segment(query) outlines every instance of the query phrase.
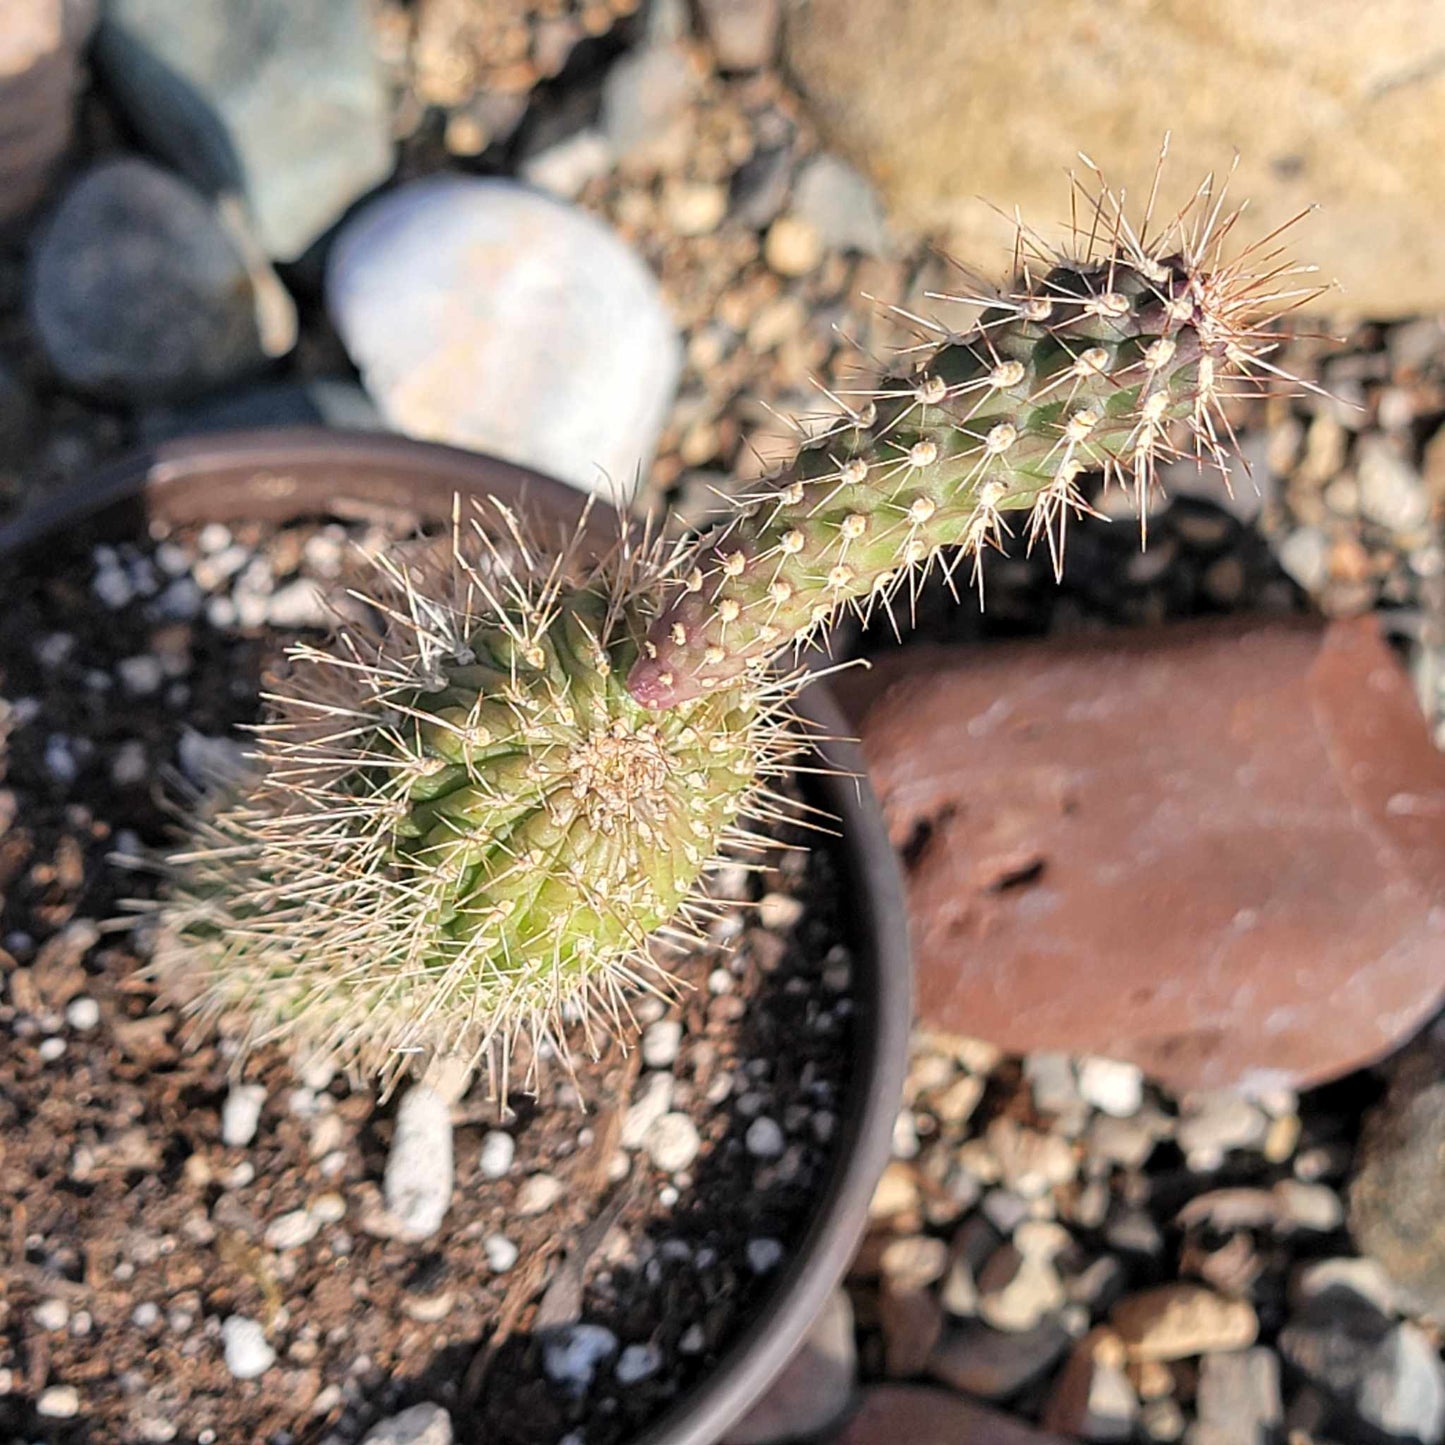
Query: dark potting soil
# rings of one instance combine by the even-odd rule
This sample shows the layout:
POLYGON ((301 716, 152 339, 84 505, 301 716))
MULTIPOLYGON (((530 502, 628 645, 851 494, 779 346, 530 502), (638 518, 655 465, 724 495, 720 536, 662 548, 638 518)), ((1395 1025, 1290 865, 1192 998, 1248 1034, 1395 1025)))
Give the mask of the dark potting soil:
POLYGON ((725 868, 716 890, 724 905, 707 944, 670 966, 684 986, 676 1004, 641 1001, 640 1019, 681 1024, 676 1052, 654 1049, 654 1068, 619 1046, 499 1108, 477 1086, 461 1105, 452 1206, 438 1235, 418 1244, 392 1237, 379 1190, 395 1107, 343 1078, 301 1070, 277 1049, 250 1055, 240 1077, 265 1091, 255 1136, 242 1146, 222 1142, 222 1109, 235 1078, 235 1051, 224 1038, 195 1041, 142 977, 144 936, 106 927, 124 899, 154 892, 154 875, 136 863, 167 843, 178 782, 234 748, 258 709, 258 679, 281 643, 322 618, 316 592, 335 588, 353 544, 386 546, 387 527, 210 527, 120 544, 65 537, 10 569, 0 613, 0 686, 6 735, 0 802, 1 971, 0 1060, 0 1433, 11 1439, 101 1442, 355 1441, 376 1419, 424 1398, 448 1407, 460 1442, 606 1445, 632 1437, 710 1368, 763 1300, 800 1239, 832 1161, 829 1143, 845 1098, 852 1029, 848 955, 827 839, 796 829, 753 870, 725 868), (635 1141, 640 1124, 661 1106, 689 1117, 702 1141, 694 1162, 669 1177, 635 1141), (237 1378, 226 1349, 248 1333, 255 1378, 237 1378), (494 1133, 510 1136, 515 1156, 498 1179, 481 1168, 507 1154, 494 1133))

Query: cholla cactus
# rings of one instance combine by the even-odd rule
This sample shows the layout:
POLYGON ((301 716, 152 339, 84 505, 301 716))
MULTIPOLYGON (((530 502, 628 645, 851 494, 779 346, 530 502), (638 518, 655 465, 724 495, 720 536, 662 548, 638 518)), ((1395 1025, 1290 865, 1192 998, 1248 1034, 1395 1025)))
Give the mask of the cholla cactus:
POLYGON ((983 550, 1002 541, 1011 513, 1026 514, 1030 541, 1046 538, 1059 568, 1069 514, 1087 509, 1077 486, 1081 475, 1100 472, 1133 488, 1142 519, 1158 457, 1173 454, 1171 435, 1183 424, 1201 457, 1224 469, 1218 431, 1227 425, 1219 403, 1237 385, 1275 369, 1264 359, 1273 345, 1259 313, 1318 293, 1280 282, 1297 268, 1273 267, 1256 247, 1227 262, 1221 248, 1235 215, 1222 216, 1207 181, 1196 202, 1153 237, 1138 238, 1107 189, 1095 203, 1080 256, 1050 251, 1021 231, 1021 251, 1031 254, 1014 289, 981 300, 979 320, 962 335, 945 334, 902 361, 830 430, 804 446, 789 469, 703 545, 656 621, 628 685, 649 708, 666 709, 747 676, 788 646, 797 646, 846 603, 866 610, 919 579, 946 547, 970 557, 980 587, 983 550))
POLYGON ((395 1076, 414 1053, 505 1066, 518 1041, 548 1040, 565 1054, 564 1022, 618 1024, 633 986, 667 982, 652 945, 698 910, 697 882, 763 803, 767 782, 794 749, 783 706, 793 683, 766 666, 848 602, 866 609, 924 571, 945 547, 977 560, 1015 512, 1059 554, 1084 472, 1100 470, 1146 499, 1157 456, 1172 454, 1171 430, 1187 429, 1201 458, 1219 460, 1220 400, 1232 385, 1273 370, 1259 312, 1305 296, 1259 248, 1226 262, 1219 246, 1231 223, 1204 187, 1199 208, 1140 240, 1105 190, 1077 258, 1020 243, 1033 257, 1013 290, 988 298, 975 326, 910 357, 724 530, 665 563, 657 547, 622 545, 599 564, 576 546, 559 558, 530 549, 510 520, 499 544, 475 516, 455 528, 451 553, 424 566, 382 561, 374 627, 346 621, 328 645, 294 649, 290 674, 272 697, 253 779, 195 825, 192 846, 176 857, 164 918, 189 978, 200 972, 201 1012, 242 1011, 256 1036, 289 1035, 304 1049, 395 1076))
POLYGON ((392 1074, 413 1054, 488 1058, 503 1074, 516 1042, 547 1039, 563 1053, 566 1010, 585 1023, 623 1016, 627 990, 666 982, 648 947, 659 929, 684 933, 700 905, 695 884, 743 827, 791 745, 771 688, 733 689, 657 717, 629 697, 623 680, 653 613, 661 565, 657 547, 620 548, 590 562, 582 533, 564 558, 537 555, 505 512, 505 542, 476 514, 454 528, 450 551, 425 553, 415 566, 385 560, 369 601, 382 626, 346 621, 327 646, 292 648, 290 674, 272 695, 251 781, 197 825, 191 847, 174 858, 165 924, 203 1011, 244 1010, 255 1037, 284 1033, 304 1050, 392 1074))

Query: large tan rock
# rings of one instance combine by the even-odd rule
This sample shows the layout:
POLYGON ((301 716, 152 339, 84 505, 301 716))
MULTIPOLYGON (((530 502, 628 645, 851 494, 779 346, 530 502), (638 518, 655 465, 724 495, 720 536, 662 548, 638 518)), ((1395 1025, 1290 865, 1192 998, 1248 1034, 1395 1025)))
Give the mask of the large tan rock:
POLYGON ((1316 201, 1324 210, 1300 226, 1297 250, 1345 289, 1325 300, 1332 313, 1390 315, 1445 308, 1445 189, 1439 182, 1445 144, 1445 5, 1431 0, 1013 0, 894 0, 863 5, 854 0, 792 0, 787 29, 788 59, 831 143, 874 174, 904 225, 947 233, 950 250, 983 269, 1006 270, 1012 223, 989 208, 991 202, 1060 238, 1068 215, 1063 174, 1084 150, 1139 202, 1146 196, 1163 134, 1173 132, 1163 198, 1177 207, 1208 170, 1227 170, 1237 147, 1241 161, 1230 194, 1250 198, 1249 235, 1261 235, 1316 201))

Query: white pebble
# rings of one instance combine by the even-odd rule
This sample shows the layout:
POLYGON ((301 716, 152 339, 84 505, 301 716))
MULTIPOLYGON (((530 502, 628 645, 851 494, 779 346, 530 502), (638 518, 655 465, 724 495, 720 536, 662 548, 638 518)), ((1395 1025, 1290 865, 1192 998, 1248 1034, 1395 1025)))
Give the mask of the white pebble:
POLYGON ((598 1366, 613 1356, 618 1349, 618 1340, 611 1330, 599 1325, 579 1323, 560 1330, 545 1342, 543 1348, 543 1368, 548 1377, 576 1394, 584 1392, 590 1384, 598 1366))
POLYGON ((484 1239, 483 1246, 489 1268, 495 1273, 505 1273, 514 1266, 519 1256, 518 1246, 504 1235, 494 1234, 484 1239))
POLYGON ((268 620, 268 598, 265 594, 238 591, 234 595, 237 619, 243 629, 260 629, 268 620))
POLYGON ((66 1041, 56 1035, 42 1040, 37 1049, 38 1055, 43 1062, 55 1062, 65 1054, 67 1047, 66 1041))
POLYGON ((312 1120, 308 1140, 308 1148, 313 1158, 321 1158, 345 1146, 347 1135, 346 1123, 339 1114, 333 1110, 317 1114, 312 1120))
POLYGON ((316 1217, 307 1209, 298 1209, 280 1215, 266 1227, 264 1241, 267 1247, 278 1251, 297 1248, 311 1241, 317 1235, 320 1225, 316 1217))
POLYGON ((804 906, 801 900, 785 894, 769 893, 759 902, 759 915, 762 926, 772 931, 786 930, 794 926, 803 914, 804 906))
POLYGON ((335 620, 335 615, 328 605, 324 590, 319 583, 309 578, 299 578, 275 590, 267 604, 267 618, 271 625, 281 629, 326 628, 335 620))
POLYGON ((653 1376, 663 1364, 661 1350, 654 1344, 649 1342, 629 1345, 621 1352, 614 1370, 615 1377, 620 1385, 632 1385, 653 1376))
POLYGON ((219 552, 231 544, 232 534, 224 524, 217 522, 211 522, 202 527, 197 539, 199 549, 204 553, 209 554, 219 552))
POLYGON ((733 991, 734 983, 732 976, 726 969, 719 968, 713 970, 708 977, 707 984, 709 992, 714 995, 721 995, 728 994, 733 991))
POLYGON ((97 572, 92 585, 92 590, 104 605, 111 610, 118 610, 130 602, 133 596, 133 589, 130 581, 120 569, 112 565, 100 568, 97 572))
POLYGON ((70 1320, 70 1312, 68 1304, 60 1298, 47 1298, 34 1309, 32 1317, 37 1325, 44 1331, 55 1332, 65 1329, 70 1320))
POLYGON ((332 1191, 321 1194, 311 1201, 308 1210, 312 1218, 320 1225, 335 1224, 345 1217, 347 1206, 344 1197, 339 1193, 332 1191))
POLYGON ((36 1402, 36 1411, 42 1418, 63 1419, 72 1419, 79 1413, 81 1405, 79 1393, 75 1387, 67 1385, 59 1385, 50 1387, 43 1391, 36 1402))
POLYGON ((1133 1064, 1099 1057, 1085 1057, 1078 1065, 1078 1090, 1086 1101, 1106 1114, 1119 1118, 1133 1117, 1142 1105, 1144 1076, 1141 1070, 1133 1064))
POLYGON ((233 544, 199 560, 191 572, 195 582, 206 591, 215 591, 251 561, 251 553, 244 545, 233 544))
POLYGON ((786 1141, 783 1131, 776 1121, 766 1116, 758 1116, 748 1127, 745 1138, 746 1149, 752 1157, 760 1159, 774 1159, 780 1157, 784 1150, 786 1141))
POLYGON ((218 596, 210 599, 205 606, 206 619, 213 628, 224 631, 234 626, 238 617, 236 606, 229 597, 218 596))
POLYGON ((100 1007, 94 998, 82 995, 72 1000, 67 1007, 65 1015, 67 1022, 73 1029, 83 1032, 93 1029, 98 1025, 100 1018, 100 1007))
POLYGON ((682 1025, 678 1020, 661 1019, 647 1027, 642 1036, 641 1047, 643 1062, 647 1067, 657 1069, 670 1068, 677 1058, 682 1036, 682 1025))
POLYGON ((37 660, 44 668, 55 668, 63 664, 73 651, 76 640, 73 634, 62 632, 57 632, 44 636, 34 646, 34 652, 37 660))
POLYGON ((177 748, 179 765, 189 781, 201 788, 222 787, 241 780, 249 770, 244 747, 239 741, 226 737, 205 735, 187 727, 182 734, 177 748))
POLYGON ((258 1084, 238 1084, 231 1087, 222 1106, 221 1121, 221 1135, 223 1143, 231 1147, 244 1147, 254 1139, 266 1098, 266 1089, 258 1084))
POLYGON ((153 1301, 141 1301, 132 1312, 131 1321, 137 1327, 143 1329, 149 1329, 155 1326, 159 1322, 161 1315, 159 1307, 153 1301))
POLYGON ((911 1110, 905 1107, 896 1115, 892 1136, 891 1152, 894 1158, 906 1161, 916 1158, 920 1151, 920 1142, 914 1117, 911 1110))
POLYGON ((189 621, 199 616, 205 602, 204 593, 192 578, 188 576, 177 579, 168 585, 153 605, 161 616, 170 620, 189 621))
POLYGON ((47 739, 44 751, 44 764, 49 775, 57 782, 67 784, 73 781, 78 774, 79 766, 72 750, 70 739, 61 734, 52 734, 47 739))
POLYGON ((165 541, 158 544, 154 552, 155 561, 164 574, 173 577, 184 575, 189 569, 190 563, 187 552, 174 542, 165 541))
POLYGON ((383 1189, 386 1206, 412 1238, 426 1238, 438 1230, 450 1205, 453 1183, 453 1142, 450 1105, 439 1093, 424 1084, 411 1087, 398 1107, 393 1137, 384 1172, 383 1189))
POLYGON ((777 1240, 769 1238, 758 1238, 749 1241, 746 1248, 746 1255, 749 1268, 756 1274, 765 1274, 776 1268, 783 1258, 783 1248, 777 1240))
POLYGON ((673 1076, 666 1073, 652 1073, 643 1080, 639 1095, 625 1114, 620 1134, 620 1144, 624 1149, 633 1150, 640 1148, 653 1124, 670 1110, 675 1084, 673 1076))
POLYGON ((151 696, 159 690, 164 680, 164 670, 160 659, 150 654, 139 654, 119 660, 116 664, 116 671, 126 692, 135 697, 151 696))
POLYGON ((688 1115, 678 1112, 670 1112, 657 1119, 648 1131, 645 1141, 646 1150, 653 1164, 663 1172, 671 1174, 690 1167, 697 1157, 701 1147, 701 1138, 695 1125, 688 1115))
MULTIPOLYGON (((452 1445, 453 1429, 450 1416, 447 1411, 435 1403, 428 1402, 415 1405, 377 1424, 364 1438, 361 1445, 452 1445)), ((312 1415, 319 1414, 319 1397, 312 1407, 312 1415)))
POLYGON ((688 1327, 678 1339, 678 1349, 681 1354, 688 1355, 698 1354, 704 1349, 706 1342, 706 1337, 701 1325, 694 1323, 688 1327))
POLYGON ((515 1212, 522 1217, 536 1216, 546 1212, 560 1199, 564 1191, 561 1182, 553 1175, 546 1173, 537 1173, 528 1177, 518 1190, 514 1205, 515 1212))
POLYGON ((234 1378, 243 1380, 256 1378, 267 1371, 275 1362, 276 1353, 267 1341, 262 1327, 257 1321, 241 1316, 231 1316, 224 1321, 221 1330, 226 1368, 234 1378))
POLYGON ((489 1180, 498 1180, 505 1176, 512 1166, 515 1154, 515 1138, 503 1130, 491 1130, 483 1137, 479 1158, 479 1169, 483 1177, 489 1180))
POLYGON ((128 740, 117 749, 112 758, 110 770, 112 782, 119 787, 131 786, 142 781, 147 775, 148 765, 144 747, 138 740, 128 740))

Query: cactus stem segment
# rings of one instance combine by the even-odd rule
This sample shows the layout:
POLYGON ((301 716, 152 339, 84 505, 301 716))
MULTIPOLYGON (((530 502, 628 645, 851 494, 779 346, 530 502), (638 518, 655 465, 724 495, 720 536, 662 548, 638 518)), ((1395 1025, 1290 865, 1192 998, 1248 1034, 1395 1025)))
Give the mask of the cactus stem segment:
POLYGON ((949 548, 971 559, 974 584, 982 589, 984 552, 1004 545, 1011 514, 1023 514, 1028 545, 1046 545, 1057 573, 1062 568, 1069 518, 1091 510, 1081 484, 1090 473, 1130 490, 1143 523, 1159 459, 1185 455, 1176 438, 1185 432, 1197 461, 1226 471, 1227 399, 1282 374, 1270 360, 1273 319, 1321 290, 1295 281, 1304 270, 1281 261, 1277 233, 1231 257, 1226 246, 1240 211, 1227 211, 1211 177, 1198 189, 1190 206, 1156 228, 1152 197, 1141 229, 1132 228, 1113 192, 1075 187, 1088 205, 1068 247, 1056 251, 1020 224, 1016 246, 1017 283, 1008 291, 939 297, 982 306, 976 324, 960 335, 915 317, 935 338, 900 355, 876 387, 832 397, 845 414, 805 444, 784 474, 741 502, 735 518, 698 542, 686 585, 674 588, 627 680, 632 697, 656 713, 756 673, 784 647, 801 645, 844 604, 865 613, 918 582, 949 548))

